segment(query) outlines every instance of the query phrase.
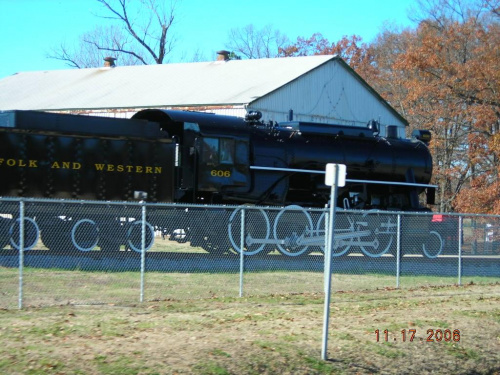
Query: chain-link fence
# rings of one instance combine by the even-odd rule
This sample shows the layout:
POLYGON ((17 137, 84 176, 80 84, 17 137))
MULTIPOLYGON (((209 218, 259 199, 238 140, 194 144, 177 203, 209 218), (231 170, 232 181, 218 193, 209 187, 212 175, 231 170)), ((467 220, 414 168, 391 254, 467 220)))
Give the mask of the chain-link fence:
MULTIPOLYGON (((298 293, 324 293, 324 257, 327 240, 328 209, 307 209, 297 206, 280 207, 216 206, 122 202, 84 202, 80 201, 2 198, 0 202, 0 308, 61 304, 126 304, 153 300, 298 293)), ((340 210, 336 215, 332 252, 333 290, 354 290, 448 284, 459 284, 497 281, 500 276, 500 216, 340 210)))

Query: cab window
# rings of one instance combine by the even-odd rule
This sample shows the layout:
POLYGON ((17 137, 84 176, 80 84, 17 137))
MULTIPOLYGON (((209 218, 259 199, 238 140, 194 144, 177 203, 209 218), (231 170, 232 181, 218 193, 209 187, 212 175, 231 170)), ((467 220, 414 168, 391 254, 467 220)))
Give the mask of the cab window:
POLYGON ((234 153, 234 141, 233 139, 221 138, 220 141, 220 163, 223 164, 232 164, 234 163, 233 159, 234 153))
POLYGON ((204 163, 208 165, 222 165, 220 164, 233 165, 234 163, 235 147, 235 143, 234 139, 226 138, 216 138, 205 137, 203 140, 203 145, 202 158, 204 163))
POLYGON ((219 139, 215 138, 203 138, 203 143, 202 158, 203 162, 209 165, 219 165, 219 139))
POLYGON ((248 165, 249 161, 249 156, 248 143, 244 141, 239 141, 236 143, 235 158, 235 163, 239 165, 248 165))

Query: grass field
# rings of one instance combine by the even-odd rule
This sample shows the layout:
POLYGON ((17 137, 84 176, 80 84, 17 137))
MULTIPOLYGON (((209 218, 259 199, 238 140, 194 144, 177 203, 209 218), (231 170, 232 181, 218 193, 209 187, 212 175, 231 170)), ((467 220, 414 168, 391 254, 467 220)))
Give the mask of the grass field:
MULTIPOLYGON (((150 301, 195 299, 239 297, 240 293, 244 296, 259 296, 305 294, 322 294, 324 289, 324 277, 323 272, 289 271, 245 272, 241 281, 239 272, 225 273, 210 273, 146 272, 144 278, 142 301, 150 301)), ((22 307, 46 307, 54 305, 69 304, 87 305, 102 304, 129 305, 141 301, 141 276, 139 271, 121 272, 92 271, 33 268, 25 267, 23 273, 22 307)), ((334 273, 332 277, 332 290, 341 292, 393 288, 397 285, 395 275, 369 273, 363 274, 340 274, 334 273)), ((17 308, 19 304, 19 271, 15 268, 0 267, 0 308, 17 308)), ((443 286, 457 284, 457 276, 409 276, 400 276, 400 288, 416 288, 424 286, 443 286)), ((490 284, 500 281, 497 277, 462 277, 462 283, 490 284)))
POLYGON ((361 373, 406 374, 436 373, 441 374, 500 374, 500 284, 493 279, 476 279, 464 286, 451 286, 456 279, 419 277, 405 279, 403 289, 395 289, 392 277, 380 275, 334 275, 327 362, 321 360, 321 349, 324 296, 322 292, 322 274, 300 273, 258 273, 245 275, 247 287, 244 297, 238 298, 238 275, 180 274, 146 274, 146 302, 138 304, 138 273, 105 273, 74 271, 26 270, 25 281, 26 304, 22 310, 15 309, 17 270, 1 268, 0 273, 0 291, 3 301, 12 300, 15 308, 0 309, 0 373, 5 374, 341 374, 361 373))

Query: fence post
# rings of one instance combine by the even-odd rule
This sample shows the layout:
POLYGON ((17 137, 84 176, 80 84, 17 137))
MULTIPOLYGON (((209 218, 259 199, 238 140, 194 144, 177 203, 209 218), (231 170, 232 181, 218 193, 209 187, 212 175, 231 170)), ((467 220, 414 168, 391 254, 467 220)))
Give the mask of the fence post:
POLYGON ((145 272, 145 264, 146 242, 146 201, 141 201, 142 208, 141 221, 142 219, 141 226, 141 271, 140 294, 140 303, 144 302, 144 294, 145 272))
POLYGON ((463 223, 462 220, 462 216, 459 216, 459 226, 458 231, 459 229, 458 250, 458 283, 459 287, 461 285, 462 263, 462 233, 463 229, 462 227, 463 223))
POLYGON ((241 212, 241 219, 240 246, 240 269, 239 290, 239 297, 243 297, 243 282, 244 260, 244 256, 245 226, 245 209, 246 208, 242 207, 241 212))
POLYGON ((25 207, 25 203, 23 199, 20 200, 19 225, 19 285, 18 304, 18 308, 22 310, 23 304, 23 280, 24 258, 24 229, 25 231, 24 223, 25 207))
POLYGON ((329 224, 330 226, 329 217, 329 213, 327 209, 327 206, 325 206, 325 227, 324 231, 325 235, 325 242, 324 263, 324 290, 325 296, 328 292, 327 290, 328 286, 328 282, 327 278, 331 279, 331 275, 328 274, 328 272, 327 267, 328 269, 327 255, 329 247, 329 242, 330 238, 329 233, 329 224))
POLYGON ((397 252, 396 257, 397 255, 396 263, 397 261, 396 268, 396 288, 398 288, 399 290, 400 284, 400 271, 401 251, 401 214, 398 214, 397 219, 397 252))

